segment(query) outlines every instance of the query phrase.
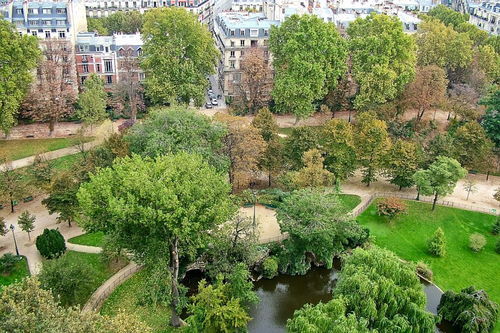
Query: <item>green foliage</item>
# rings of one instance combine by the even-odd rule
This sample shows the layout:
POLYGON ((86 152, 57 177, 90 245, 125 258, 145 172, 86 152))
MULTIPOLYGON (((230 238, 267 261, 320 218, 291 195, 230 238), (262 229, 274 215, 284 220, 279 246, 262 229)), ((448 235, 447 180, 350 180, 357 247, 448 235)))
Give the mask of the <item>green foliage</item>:
POLYGON ((262 266, 262 272, 264 277, 270 279, 274 278, 278 273, 278 261, 273 257, 268 257, 263 261, 262 266))
POLYGON ((492 153, 493 144, 480 124, 474 121, 475 122, 468 122, 458 128, 454 135, 454 149, 456 158, 464 168, 479 170, 483 169, 483 165, 487 162, 492 153))
POLYGON ((479 102, 487 107, 486 112, 481 123, 486 132, 490 139, 494 142, 497 147, 500 147, 500 89, 495 89, 479 102))
POLYGON ((364 319, 358 319, 354 313, 347 313, 346 301, 340 297, 326 303, 320 303, 316 305, 307 304, 300 309, 295 311, 293 317, 287 320, 287 332, 294 333, 300 333, 304 332, 311 333, 317 333, 332 332, 345 333, 350 332, 365 333, 372 332, 367 328, 368 322, 364 319))
POLYGON ((402 23, 397 17, 381 14, 371 14, 363 19, 359 18, 350 24, 347 30, 350 39, 349 44, 352 55, 353 75, 359 86, 359 91, 354 102, 357 109, 366 110, 385 103, 394 99, 402 93, 404 88, 412 79, 415 73, 415 43, 412 37, 404 33, 402 23))
POLYGON ((418 274, 422 276, 429 281, 432 281, 433 273, 430 267, 425 263, 421 261, 418 261, 416 265, 416 271, 418 274))
POLYGON ((495 249, 496 253, 500 254, 500 239, 499 239, 496 244, 495 247, 495 249))
POLYGON ((51 259, 56 258, 60 256, 66 251, 66 247, 64 238, 60 232, 56 229, 49 229, 45 228, 42 234, 36 238, 36 246, 41 255, 46 258, 51 259))
POLYGON ((445 236, 443 230, 439 227, 435 232, 428 242, 428 249, 429 253, 435 256, 440 257, 444 257, 446 254, 446 241, 445 236))
POLYGON ((93 267, 80 258, 72 258, 64 254, 61 258, 45 261, 43 264, 42 269, 38 277, 42 288, 51 291, 54 297, 64 306, 75 305, 82 301, 88 295, 92 293, 95 279, 93 267))
POLYGON ((482 234, 476 233, 474 233, 470 235, 469 240, 469 248, 474 252, 479 252, 483 249, 486 244, 486 239, 482 234))
POLYGON ((438 309, 438 314, 444 319, 449 321, 463 333, 492 332, 498 317, 498 305, 489 299, 488 294, 483 290, 477 290, 472 286, 461 290, 459 293, 450 290, 445 292, 441 299, 438 309))
POLYGON ((304 167, 302 157, 305 152, 317 147, 319 142, 319 132, 316 128, 312 127, 294 127, 290 135, 285 139, 284 148, 284 152, 291 169, 296 170, 304 167))
POLYGON ((259 299, 256 294, 253 290, 253 284, 250 279, 250 273, 247 267, 244 263, 238 263, 231 274, 227 278, 227 293, 230 298, 239 299, 240 303, 244 308, 248 310, 250 306, 258 303, 259 299))
POLYGON ((78 95, 78 107, 76 113, 77 116, 87 124, 92 125, 96 124, 107 117, 106 109, 107 101, 107 94, 104 88, 104 82, 97 74, 91 73, 84 82, 83 92, 78 95))
POLYGON ((199 283, 198 294, 192 297, 193 303, 187 308, 190 315, 186 321, 189 324, 183 328, 183 332, 190 333, 200 333, 204 332, 209 333, 225 333, 245 331, 247 324, 251 319, 241 304, 239 299, 231 297, 228 291, 229 285, 222 283, 220 278, 214 285, 208 285, 204 279, 199 283))
POLYGON ((32 71, 36 66, 41 54, 36 37, 26 34, 21 35, 16 30, 15 26, 3 19, 0 23, 0 62, 2 65, 0 68, 0 76, 2 79, 0 82, 0 130, 7 134, 16 122, 16 116, 21 103, 29 86, 33 79, 32 71))
POLYGON ((0 274, 10 274, 15 266, 16 262, 20 261, 19 260, 18 257, 10 253, 6 253, 1 257, 0 258, 0 274))
POLYGON ((414 142, 398 139, 389 150, 386 157, 386 166, 387 168, 386 173, 390 178, 390 182, 400 187, 400 189, 410 187, 414 185, 413 174, 417 171, 418 167, 419 158, 416 144, 414 142))
POLYGON ((21 229, 22 230, 28 233, 29 238, 30 240, 30 234, 34 229, 34 224, 36 219, 35 215, 31 215, 28 211, 24 211, 19 215, 18 220, 18 224, 21 229))
MULTIPOLYGON (((109 15, 108 17, 97 19, 102 21, 102 25, 103 25, 107 33, 112 34, 118 33, 127 34, 133 34, 142 30, 143 23, 144 19, 144 15, 135 9, 130 11, 118 11, 109 15)), ((89 28, 88 29, 90 31, 94 31, 89 28)))
POLYGON ((178 102, 188 104, 193 99, 195 104, 201 106, 205 100, 205 90, 208 84, 206 77, 214 72, 219 55, 211 35, 206 26, 199 22, 193 14, 183 8, 170 7, 148 10, 145 15, 142 36, 144 42, 144 55, 141 65, 146 74, 145 88, 147 94, 153 103, 162 105, 178 102))
POLYGON ((468 22, 469 18, 469 14, 463 14, 445 6, 446 5, 438 5, 430 10, 427 14, 432 17, 436 18, 446 25, 450 25, 454 28, 458 27, 461 23, 468 22))
POLYGON ((347 48, 345 42, 333 24, 323 22, 320 18, 313 15, 292 15, 279 26, 273 26, 270 33, 269 46, 273 56, 273 66, 275 70, 275 79, 272 93, 278 112, 283 113, 292 113, 299 119, 306 118, 314 112, 313 102, 322 99, 328 91, 334 89, 340 76, 346 71, 347 48))
POLYGON ((332 186, 334 179, 334 175, 329 171, 325 169, 323 163, 324 159, 321 155, 321 152, 317 149, 312 149, 305 152, 303 158, 304 167, 296 172, 292 172, 291 178, 294 188, 315 187, 321 187, 332 186))
POLYGON ((50 214, 58 213, 57 222, 67 222, 71 227, 71 222, 74 221, 79 212, 79 207, 76 195, 80 185, 79 179, 76 179, 75 175, 69 172, 63 172, 56 176, 53 180, 49 189, 49 195, 42 200, 42 204, 47 208, 50 214))
POLYGON ((109 32, 105 26, 104 22, 106 18, 95 18, 87 17, 87 30, 90 32, 95 32, 102 36, 109 35, 109 32))
POLYGON ((267 142, 273 139, 273 137, 277 135, 278 127, 277 123, 272 114, 269 110, 270 109, 266 107, 259 110, 256 115, 252 121, 252 125, 260 130, 263 139, 267 142))
POLYGON ((389 198, 385 198, 381 200, 377 203, 377 211, 379 215, 388 217, 391 219, 400 214, 404 213, 407 209, 405 202, 397 198, 391 197, 389 198))
POLYGON ((221 153, 222 145, 222 139, 226 133, 225 127, 217 122, 212 123, 209 118, 198 114, 192 110, 179 106, 163 109, 159 109, 149 113, 149 117, 139 124, 134 125, 125 137, 125 141, 129 143, 130 151, 137 154, 144 156, 154 157, 184 151, 201 155, 210 164, 216 167, 219 171, 226 170, 228 163, 227 158, 221 153))
POLYGON ((494 223, 492 227, 491 232, 493 235, 497 235, 500 234, 500 216, 498 216, 495 223, 494 223))

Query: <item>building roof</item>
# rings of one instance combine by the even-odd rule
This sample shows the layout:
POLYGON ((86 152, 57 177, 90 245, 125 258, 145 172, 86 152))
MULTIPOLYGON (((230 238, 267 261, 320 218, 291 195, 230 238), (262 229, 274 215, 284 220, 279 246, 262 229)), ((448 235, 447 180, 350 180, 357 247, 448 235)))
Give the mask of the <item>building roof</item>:
POLYGON ((270 29, 271 26, 275 25, 279 25, 280 22, 276 20, 271 20, 267 19, 263 13, 234 12, 223 12, 218 15, 219 20, 224 24, 226 28, 231 29, 244 29, 248 28, 259 29, 270 29))

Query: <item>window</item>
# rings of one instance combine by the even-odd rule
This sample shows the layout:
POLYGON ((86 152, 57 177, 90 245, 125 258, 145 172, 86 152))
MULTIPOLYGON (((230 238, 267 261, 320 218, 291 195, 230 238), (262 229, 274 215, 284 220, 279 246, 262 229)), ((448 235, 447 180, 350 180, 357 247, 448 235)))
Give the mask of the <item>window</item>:
POLYGON ((38 25, 38 22, 40 21, 36 20, 29 20, 29 24, 30 26, 34 26, 38 25))
POLYGON ((37 36, 37 31, 32 31, 32 35, 35 36, 37 36))
POLYGON ((88 60, 87 55, 83 55, 82 58, 82 62, 87 62, 88 60))
MULTIPOLYGON (((235 31, 234 30, 230 30, 230 36, 234 36, 235 35, 235 31)), ((22 15, 22 11, 21 9, 21 13, 22 15)))
POLYGON ((235 68, 235 62, 236 61, 232 60, 228 63, 230 63, 230 68, 233 69, 235 68))
POLYGON ((108 84, 112 84, 113 82, 113 77, 111 75, 107 75, 106 78, 106 83, 108 84))
POLYGON ((245 30, 243 29, 240 30, 240 35, 243 36, 245 36, 245 30))
POLYGON ((66 9, 64 8, 58 8, 56 11, 57 14, 64 14, 66 13, 66 9))
POLYGON ((104 46, 100 45, 96 47, 96 51, 101 51, 102 53, 103 49, 103 47, 104 46))
POLYGON ((96 72, 101 72, 101 64, 96 64, 96 72))
POLYGON ((231 47, 235 47, 235 42, 233 41, 231 41, 230 44, 231 47))
POLYGON ((240 46, 244 47, 245 45, 245 40, 240 40, 240 46))
POLYGON ((137 54, 138 56, 142 56, 143 54, 143 50, 140 48, 137 49, 137 54))
POLYGON ((264 57, 267 59, 269 56, 269 51, 265 50, 264 53, 264 57))
POLYGON ((230 51, 230 57, 233 58, 235 57, 235 51, 230 51))
POLYGON ((79 79, 81 79, 81 84, 83 85, 86 79, 86 78, 87 77, 83 76, 79 79))
POLYGON ((82 67, 83 73, 87 73, 89 72, 89 68, 88 64, 83 64, 82 67))
POLYGON ((42 11, 43 14, 51 14, 52 12, 51 8, 43 8, 42 11))
POLYGON ((257 37, 258 35, 258 29, 251 29, 250 32, 250 37, 257 37))
POLYGON ((50 21, 52 20, 42 20, 42 25, 50 26, 52 22, 50 21))
POLYGON ((244 55, 244 51, 242 51, 244 50, 240 51, 240 57, 243 57, 244 55))
POLYGON ((38 9, 36 8, 30 8, 32 9, 28 9, 28 13, 30 14, 34 14, 37 15, 38 13, 38 9))
POLYGON ((145 73, 143 72, 139 72, 139 80, 142 81, 145 79, 145 73))
POLYGON ((113 71, 112 60, 104 60, 105 72, 111 72, 113 71))
POLYGON ((23 13, 23 9, 16 9, 16 14, 18 14, 22 15, 23 13))
POLYGON ((57 20, 56 23, 58 26, 62 26, 66 24, 66 21, 64 20, 57 20))
POLYGON ((51 35, 50 31, 45 31, 45 38, 50 38, 51 36, 51 35))
POLYGON ((106 45, 105 50, 106 53, 109 52, 109 47, 107 46, 106 45))
POLYGON ((257 47, 258 45, 258 41, 256 40, 251 40, 251 47, 257 47))
POLYGON ((66 35, 64 31, 60 31, 59 34, 59 38, 63 38, 62 39, 66 38, 66 35))

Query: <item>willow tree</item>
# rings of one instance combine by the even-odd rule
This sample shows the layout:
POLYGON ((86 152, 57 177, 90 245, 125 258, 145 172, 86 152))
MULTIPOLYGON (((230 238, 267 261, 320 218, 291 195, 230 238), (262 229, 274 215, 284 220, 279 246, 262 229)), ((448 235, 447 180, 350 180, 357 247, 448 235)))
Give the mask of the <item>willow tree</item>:
POLYGON ((89 182, 81 186, 78 197, 83 212, 88 218, 83 225, 86 230, 99 230, 112 235, 114 240, 122 247, 134 253, 138 259, 143 259, 157 266, 162 266, 169 271, 171 278, 170 302, 172 315, 171 322, 173 326, 180 326, 181 322, 178 314, 179 296, 179 288, 178 284, 180 261, 185 260, 200 247, 208 232, 229 219, 233 214, 235 209, 229 196, 230 188, 225 177, 218 173, 199 156, 186 153, 178 153, 153 159, 147 158, 143 159, 137 155, 116 160, 111 168, 100 169, 96 174, 92 175, 89 182))

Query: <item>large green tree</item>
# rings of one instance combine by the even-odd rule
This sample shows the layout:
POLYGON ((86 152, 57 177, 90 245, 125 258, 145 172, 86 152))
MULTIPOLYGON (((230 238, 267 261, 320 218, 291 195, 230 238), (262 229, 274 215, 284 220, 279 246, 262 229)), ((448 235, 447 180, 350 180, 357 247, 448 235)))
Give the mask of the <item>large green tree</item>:
POLYGON ((455 156, 462 166, 470 170, 473 169, 482 171, 484 165, 487 164, 492 154, 493 143, 488 137, 482 126, 474 120, 473 122, 469 122, 459 127, 454 134, 454 148, 455 156))
POLYGON ((316 128, 312 127, 305 126, 303 127, 294 127, 290 135, 285 139, 284 146, 284 153, 290 168, 296 170, 304 167, 302 158, 304 153, 309 150, 314 148, 318 148, 319 142, 320 133, 316 128))
POLYGON ((278 27, 274 25, 271 29, 269 44, 270 49, 273 54, 273 66, 275 70, 275 83, 272 93, 278 112, 285 113, 293 113, 299 119, 306 118, 314 112, 313 102, 321 99, 331 90, 335 87, 339 78, 346 70, 346 62, 347 52, 345 43, 338 32, 334 24, 324 22, 318 17, 311 15, 291 15, 278 27))
POLYGON ((227 220, 234 214, 235 208, 229 196, 230 188, 225 176, 220 174, 211 166, 202 160, 201 156, 182 152, 159 157, 154 160, 147 158, 143 159, 137 155, 116 160, 111 168, 100 169, 97 173, 90 176, 90 182, 83 184, 78 193, 79 202, 83 212, 88 218, 82 225, 88 230, 100 230, 113 235, 113 239, 124 248, 132 252, 139 258, 147 259, 157 265, 161 265, 171 273, 171 297, 172 325, 178 327, 181 323, 178 313, 179 297, 179 278, 180 260, 185 259, 200 247, 208 232, 227 220))
POLYGON ((417 146, 414 142, 398 139, 389 150, 386 157, 386 173, 390 178, 390 182, 398 186, 400 190, 403 188, 410 187, 414 184, 413 175, 418 170, 418 159, 419 155, 417 150, 417 146))
POLYGON ((200 23, 192 13, 182 8, 171 7, 169 8, 153 9, 146 12, 143 27, 142 35, 144 42, 144 55, 141 65, 146 74, 145 84, 146 88, 146 93, 154 103, 163 104, 178 102, 189 104, 192 100, 198 105, 202 105, 205 99, 205 89, 208 85, 207 76, 215 71, 215 67, 219 54, 211 35, 206 26, 200 23))
POLYGON ((404 33, 401 21, 396 17, 383 14, 371 14, 363 19, 359 18, 350 24, 347 31, 349 36, 349 43, 352 56, 353 75, 359 86, 359 91, 355 100, 355 106, 359 109, 366 109, 383 104, 394 99, 402 93, 404 88, 414 77, 416 60, 415 53, 415 43, 412 37, 404 33))
POLYGON ((76 112, 77 116, 87 124, 92 126, 98 123, 102 120, 106 118, 107 93, 104 89, 104 81, 96 74, 92 73, 84 82, 83 91, 78 97, 78 107, 76 112))
POLYGON ((495 144, 498 147, 500 147, 500 89, 496 89, 488 94, 480 103, 487 107, 485 116, 483 118, 481 124, 490 138, 495 144))
POLYGON ((461 13, 443 5, 439 5, 428 11, 427 15, 435 18, 439 20, 446 25, 450 25, 454 28, 458 27, 461 24, 469 21, 469 15, 461 13))
POLYGON ((438 197, 447 195, 452 193, 458 180, 462 178, 466 175, 466 170, 462 168, 459 162, 452 158, 442 156, 438 156, 436 161, 431 164, 428 169, 420 170, 415 173, 413 178, 419 190, 419 194, 428 195, 434 195, 432 210, 434 210, 438 197))
POLYGON ((28 35, 21 35, 17 32, 15 27, 5 20, 0 20, 0 129, 7 135, 16 121, 16 116, 20 105, 33 79, 32 71, 36 66, 41 54, 36 37, 28 35))

